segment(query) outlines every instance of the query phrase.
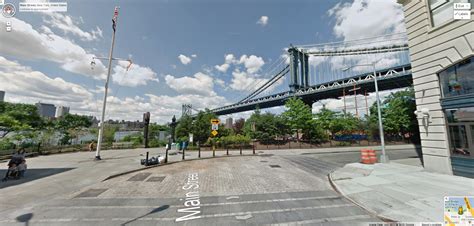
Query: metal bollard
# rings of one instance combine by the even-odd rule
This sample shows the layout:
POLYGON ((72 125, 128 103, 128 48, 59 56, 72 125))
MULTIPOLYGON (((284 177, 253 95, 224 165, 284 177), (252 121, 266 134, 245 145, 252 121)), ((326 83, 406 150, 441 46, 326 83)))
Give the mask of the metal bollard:
POLYGON ((199 141, 198 144, 198 158, 201 158, 201 149, 199 141))
POLYGON ((240 143, 240 155, 242 155, 242 145, 240 143))
POLYGON ((213 152, 213 157, 215 157, 215 145, 212 146, 213 152))
POLYGON ((146 155, 145 166, 148 166, 149 152, 146 152, 146 155))
POLYGON ((182 160, 185 160, 185 149, 183 146, 182 155, 182 160))
POLYGON ((228 157, 229 153, 229 149, 227 145, 226 147, 226 154, 228 157))
POLYGON ((255 145, 252 145, 253 149, 253 155, 255 155, 255 145))

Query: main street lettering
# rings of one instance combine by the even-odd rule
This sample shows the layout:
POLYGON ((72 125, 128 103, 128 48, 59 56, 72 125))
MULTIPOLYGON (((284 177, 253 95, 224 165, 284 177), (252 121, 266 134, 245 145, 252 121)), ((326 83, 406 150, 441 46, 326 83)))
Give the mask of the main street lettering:
MULTIPOLYGON (((179 213, 186 213, 187 215, 178 218, 174 221, 178 222, 190 220, 197 219, 201 218, 200 202, 199 185, 199 180, 198 173, 192 173, 188 175, 186 183, 182 187, 183 190, 188 191, 185 195, 184 207, 187 208, 181 208, 176 211, 179 213)), ((179 199, 182 200, 184 199, 179 199)))

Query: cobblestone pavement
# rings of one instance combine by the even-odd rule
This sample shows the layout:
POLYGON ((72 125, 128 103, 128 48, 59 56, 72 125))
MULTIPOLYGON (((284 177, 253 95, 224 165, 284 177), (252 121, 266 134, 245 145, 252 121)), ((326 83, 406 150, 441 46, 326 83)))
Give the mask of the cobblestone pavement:
POLYGON ((327 179, 327 173, 340 166, 304 155, 264 155, 196 160, 162 166, 124 175, 92 185, 66 195, 61 195, 39 205, 24 209, 10 212, 7 217, 0 217, 0 225, 24 225, 17 222, 29 220, 29 225, 182 225, 245 225, 280 224, 288 225, 299 224, 322 225, 368 225, 361 222, 379 222, 381 221, 342 197, 332 189, 327 179))

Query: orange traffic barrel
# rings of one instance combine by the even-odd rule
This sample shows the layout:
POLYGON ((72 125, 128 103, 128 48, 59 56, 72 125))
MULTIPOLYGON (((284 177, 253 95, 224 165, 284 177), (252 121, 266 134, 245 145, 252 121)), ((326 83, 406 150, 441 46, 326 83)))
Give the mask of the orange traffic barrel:
POLYGON ((372 164, 369 154, 370 150, 366 149, 362 149, 361 152, 361 162, 364 164, 372 164))
POLYGON ((376 151, 374 150, 367 150, 369 151, 368 153, 370 162, 372 163, 370 164, 374 164, 377 163, 377 158, 376 151))

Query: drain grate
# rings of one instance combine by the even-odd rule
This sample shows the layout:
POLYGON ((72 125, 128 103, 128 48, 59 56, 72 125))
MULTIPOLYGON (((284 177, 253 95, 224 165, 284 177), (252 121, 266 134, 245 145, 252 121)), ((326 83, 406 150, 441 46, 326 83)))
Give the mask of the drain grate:
POLYGON ((86 191, 79 194, 80 195, 75 196, 75 198, 79 198, 92 197, 96 197, 98 196, 107 190, 109 189, 90 189, 86 191))
POLYGON ((139 173, 129 178, 128 181, 144 181, 147 177, 151 175, 151 173, 139 173))
POLYGON ((281 166, 279 165, 270 165, 271 168, 281 168, 281 166))
POLYGON ((156 177, 151 177, 146 181, 149 182, 162 182, 165 178, 165 176, 158 176, 156 177))

